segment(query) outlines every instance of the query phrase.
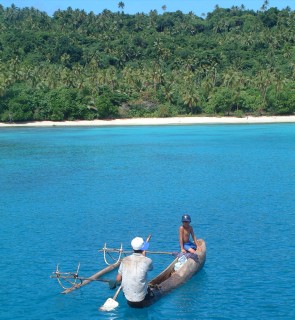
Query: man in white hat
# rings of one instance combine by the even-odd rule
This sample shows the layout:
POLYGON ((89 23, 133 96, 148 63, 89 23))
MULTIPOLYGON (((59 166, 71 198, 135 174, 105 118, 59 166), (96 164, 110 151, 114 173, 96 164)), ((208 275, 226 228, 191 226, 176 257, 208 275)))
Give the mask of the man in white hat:
POLYGON ((132 307, 142 307, 142 301, 151 299, 151 294, 148 288, 147 272, 153 270, 152 260, 146 256, 145 250, 147 250, 149 246, 149 243, 144 241, 141 237, 136 237, 131 241, 131 245, 133 249, 134 253, 131 255, 124 258, 121 263, 118 272, 117 279, 116 277, 117 282, 121 282, 121 285, 128 304, 132 307))

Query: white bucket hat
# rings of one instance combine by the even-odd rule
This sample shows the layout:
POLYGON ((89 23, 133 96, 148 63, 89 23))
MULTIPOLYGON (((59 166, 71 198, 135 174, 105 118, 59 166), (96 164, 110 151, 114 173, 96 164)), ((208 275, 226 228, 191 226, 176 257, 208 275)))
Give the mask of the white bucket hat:
POLYGON ((144 251, 148 249, 149 245, 149 243, 144 241, 143 238, 139 237, 135 237, 131 242, 131 245, 134 250, 140 250, 144 251))

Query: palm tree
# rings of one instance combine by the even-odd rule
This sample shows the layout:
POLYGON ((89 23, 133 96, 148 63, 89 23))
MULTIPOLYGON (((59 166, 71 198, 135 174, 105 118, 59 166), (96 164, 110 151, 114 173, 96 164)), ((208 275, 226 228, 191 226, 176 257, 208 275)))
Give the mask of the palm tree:
POLYGON ((197 94, 192 88, 188 88, 188 89, 184 91, 182 95, 182 99, 185 105, 187 105, 191 111, 191 114, 193 114, 193 110, 196 105, 197 104, 199 100, 197 94))
POLYGON ((3 96, 6 90, 6 87, 4 83, 3 84, 1 80, 0 85, 0 97, 3 96))
POLYGON ((267 5, 268 7, 269 1, 267 0, 265 0, 261 8, 261 11, 266 11, 267 9, 267 5))
POLYGON ((125 6, 124 2, 120 1, 118 4, 118 8, 121 8, 123 11, 125 6))
POLYGON ((259 91, 261 95, 262 101, 262 105, 258 106, 258 111, 260 116, 266 106, 267 94, 267 92, 269 88, 273 82, 273 80, 269 69, 259 71, 256 78, 253 84, 259 91))
POLYGON ((174 99, 173 94, 174 96, 174 92, 175 92, 173 87, 173 83, 170 82, 163 86, 165 99, 170 103, 172 103, 174 99))

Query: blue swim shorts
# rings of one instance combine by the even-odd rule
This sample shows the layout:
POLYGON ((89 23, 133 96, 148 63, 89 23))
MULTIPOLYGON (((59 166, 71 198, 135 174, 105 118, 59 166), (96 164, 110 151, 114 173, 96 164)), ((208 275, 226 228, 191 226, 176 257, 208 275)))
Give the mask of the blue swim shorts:
POLYGON ((191 248, 195 250, 197 249, 197 245, 196 247, 195 243, 191 242, 187 242, 185 243, 184 244, 184 249, 187 251, 191 248))

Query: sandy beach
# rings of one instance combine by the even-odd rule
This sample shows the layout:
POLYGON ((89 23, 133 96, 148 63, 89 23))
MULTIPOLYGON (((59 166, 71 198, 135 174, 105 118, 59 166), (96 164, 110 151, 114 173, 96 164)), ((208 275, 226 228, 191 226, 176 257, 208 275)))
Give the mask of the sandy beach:
POLYGON ((269 116, 255 117, 251 116, 242 118, 228 117, 182 117, 160 118, 139 118, 125 119, 103 120, 95 120, 89 121, 85 120, 77 121, 63 121, 59 122, 49 121, 42 121, 19 123, 0 123, 0 127, 43 127, 66 126, 119 126, 158 125, 176 125, 199 124, 247 124, 270 123, 295 123, 295 115, 293 116, 269 116))

